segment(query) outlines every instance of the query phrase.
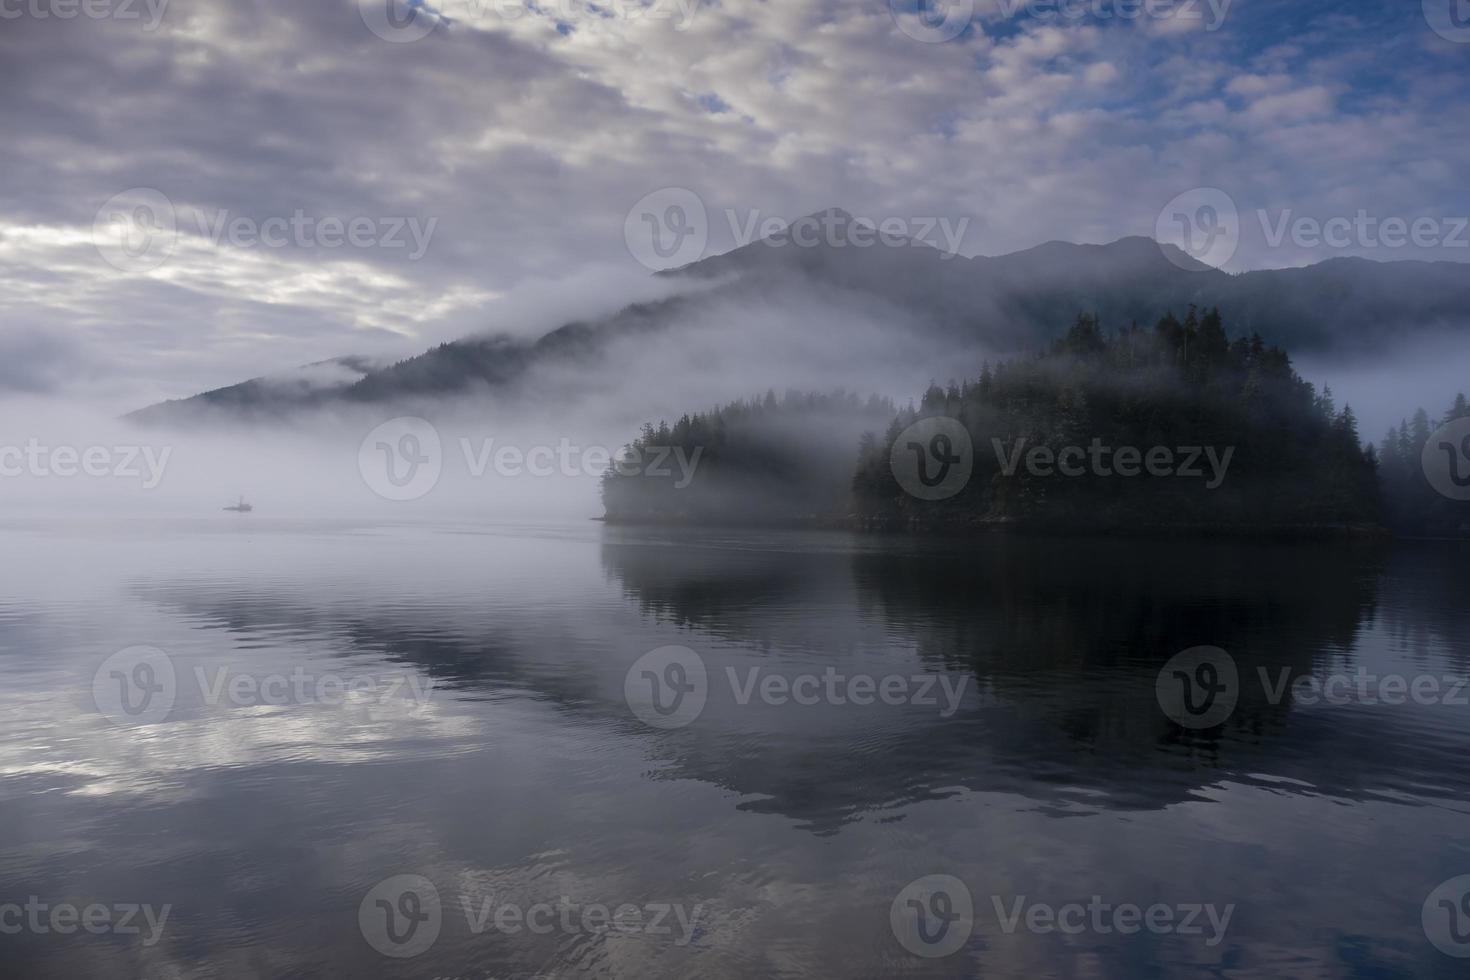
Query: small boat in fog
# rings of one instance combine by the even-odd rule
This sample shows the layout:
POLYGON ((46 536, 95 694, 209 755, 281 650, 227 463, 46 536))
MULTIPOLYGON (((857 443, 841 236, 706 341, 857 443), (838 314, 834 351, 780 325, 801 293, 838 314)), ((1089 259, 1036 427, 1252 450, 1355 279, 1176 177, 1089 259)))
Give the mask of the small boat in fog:
POLYGON ((242 494, 237 504, 224 507, 223 510, 228 512, 249 513, 253 511, 253 506, 245 501, 242 494))

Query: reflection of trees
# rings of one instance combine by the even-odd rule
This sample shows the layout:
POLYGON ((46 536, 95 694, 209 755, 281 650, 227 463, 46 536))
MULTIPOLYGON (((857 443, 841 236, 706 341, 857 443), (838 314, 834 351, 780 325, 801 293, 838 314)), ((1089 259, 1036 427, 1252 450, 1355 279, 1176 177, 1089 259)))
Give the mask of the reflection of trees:
POLYGON ((403 669, 419 670, 434 679, 436 689, 476 693, 526 690, 552 700, 592 697, 597 680, 567 667, 554 633, 544 632, 547 648, 535 650, 524 641, 525 629, 508 623, 499 611, 469 603, 444 600, 393 603, 358 595, 321 579, 286 585, 276 583, 251 587, 239 582, 210 585, 194 581, 136 584, 132 593, 187 617, 196 627, 236 634, 243 648, 267 646, 314 648, 345 659, 371 655, 403 669))
POLYGON ((1382 559, 1376 548, 1333 545, 1267 545, 1233 542, 1028 538, 999 536, 976 547, 921 554, 858 555, 855 574, 862 596, 895 628, 914 639, 926 660, 950 665, 961 662, 1024 715, 1046 715, 1075 751, 1103 753, 1096 763, 1152 756, 1163 746, 1175 746, 1213 766, 1233 767, 1259 738, 1282 736, 1291 700, 1272 705, 1258 681, 1260 667, 1273 678, 1284 668, 1293 676, 1310 670, 1320 656, 1350 647, 1360 624, 1372 615, 1382 559), (1155 702, 1154 679, 1173 654, 1201 644, 1223 648, 1235 659, 1241 679, 1239 703, 1226 725, 1204 732, 1183 731, 1166 719, 1155 702))
POLYGON ((1001 535, 972 548, 857 556, 853 565, 861 594, 892 626, 912 636, 927 659, 952 665, 963 662, 996 684, 1032 684, 1041 673, 1080 674, 1155 666, 1182 649, 1205 644, 1225 648, 1243 662, 1306 667, 1318 652, 1349 647, 1360 623, 1372 614, 1382 559, 1376 549, 1314 545, 1257 545, 1234 542, 1176 542, 1014 538, 1001 535))
POLYGON ((826 547, 803 551, 718 548, 693 540, 686 546, 651 546, 631 541, 603 545, 603 564, 646 616, 748 641, 766 637, 791 608, 829 609, 834 602, 854 603, 852 613, 879 619, 886 628, 914 640, 923 658, 937 667, 972 669, 986 681, 1024 683, 1046 670, 1081 672, 1166 657, 1191 645, 1212 644, 1244 656, 1276 656, 1275 662, 1302 662, 1302 638, 1315 649, 1346 648, 1373 607, 1383 556, 1373 547, 1035 538, 993 534, 955 546, 899 539, 856 550, 832 546, 842 538, 811 536, 826 547))
MULTIPOLYGON (((770 738, 761 766, 751 765, 735 788, 770 795, 769 806, 780 811, 858 808, 847 789, 863 786, 870 805, 922 798, 939 787, 962 786, 1091 805, 1153 807, 1186 799, 1217 780, 1295 780, 1329 794, 1391 797, 1412 772, 1435 772, 1431 794, 1470 795, 1470 782, 1442 779, 1453 759, 1400 733, 1417 725, 1409 713, 1294 713, 1290 695, 1272 705, 1257 672, 1294 677, 1357 650, 1361 631, 1385 604, 1406 622, 1419 622, 1417 584, 1406 594, 1382 595, 1390 560, 1379 545, 1060 539, 992 535, 958 544, 863 538, 856 551, 791 554, 691 548, 603 547, 604 564, 645 613, 745 642, 780 643, 798 608, 831 610, 843 590, 851 587, 849 618, 873 620, 898 641, 912 645, 933 670, 970 669, 988 696, 977 709, 944 723, 923 722, 880 741, 883 756, 770 738), (1239 706, 1225 726, 1204 732, 1182 730, 1162 715, 1153 688, 1161 666, 1175 653, 1198 644, 1223 647, 1235 658, 1241 678, 1239 706), (783 759, 808 758, 814 750, 822 756, 823 781, 798 787, 783 783, 783 759)), ((690 776, 717 769, 728 779, 735 767, 719 765, 718 746, 683 744, 676 765, 690 776)), ((1449 588, 1455 581, 1429 571, 1429 578, 1449 588)))
POLYGON ((1382 604, 1381 620, 1397 650, 1406 652, 1419 661, 1426 661, 1436 644, 1449 653, 1458 672, 1470 674, 1470 614, 1470 546, 1461 541, 1407 542, 1394 550, 1387 573, 1396 585, 1390 601, 1382 604))
POLYGON ((331 579, 206 585, 195 581, 152 583, 136 591, 208 628, 238 632, 247 642, 324 643, 341 655, 376 653, 445 679, 471 698, 512 690, 542 700, 572 725, 631 740, 662 763, 639 778, 692 778, 731 790, 744 808, 783 814, 817 831, 962 789, 1013 794, 1057 813, 1089 808, 1156 808, 1192 798, 1221 781, 1262 782, 1355 799, 1470 798, 1470 774, 1459 776, 1465 732, 1423 738, 1424 717, 1412 711, 1309 710, 1265 701, 1255 669, 1306 671, 1330 656, 1336 664, 1375 652, 1386 643, 1464 650, 1466 566, 1447 550, 1428 558, 1397 548, 1386 556, 1375 547, 1042 539, 993 536, 961 543, 854 537, 840 534, 648 533, 608 529, 599 553, 608 578, 628 601, 624 625, 641 620, 650 640, 690 644, 715 662, 737 647, 780 667, 812 669, 883 643, 938 670, 970 672, 984 693, 947 720, 931 712, 709 712, 688 729, 657 733, 633 721, 622 699, 627 659, 608 655, 615 645, 585 640, 610 626, 606 610, 552 623, 549 612, 485 604, 427 582, 407 601, 358 594, 331 579), (1243 679, 1241 704, 1226 726, 1203 733, 1184 731, 1164 717, 1153 697, 1158 669, 1176 652, 1201 643, 1223 647, 1235 657, 1243 679))
POLYGON ((664 624, 693 627, 707 633, 755 643, 766 643, 783 631, 802 630, 805 624, 774 615, 780 609, 805 608, 814 617, 834 605, 850 608, 852 593, 852 564, 850 551, 833 545, 844 543, 847 536, 824 532, 736 532, 738 542, 757 547, 730 547, 730 535, 695 531, 640 531, 632 536, 612 529, 602 548, 602 561, 610 577, 642 614, 664 624))

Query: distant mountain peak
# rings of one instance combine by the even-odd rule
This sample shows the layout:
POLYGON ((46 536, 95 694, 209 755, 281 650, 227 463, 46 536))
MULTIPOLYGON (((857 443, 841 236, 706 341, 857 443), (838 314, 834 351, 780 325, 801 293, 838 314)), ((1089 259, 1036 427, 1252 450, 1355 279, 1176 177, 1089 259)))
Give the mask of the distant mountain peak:
MULTIPOLYGON (((791 222, 790 226, 795 226, 816 224, 825 229, 832 229, 838 231, 845 231, 849 226, 860 223, 870 225, 876 225, 872 221, 854 216, 851 212, 839 207, 829 207, 805 215, 791 222)), ((780 236, 778 235, 768 236, 772 238, 780 236)))
POLYGON ((857 220, 851 213, 840 207, 829 207, 808 216, 809 217, 829 220, 835 223, 850 223, 857 220))
POLYGON ((452 342, 388 367, 360 358, 341 358, 263 377, 134 413, 136 421, 180 420, 194 412, 284 418, 288 413, 338 402, 359 404, 487 390, 509 399, 527 396, 525 380, 533 370, 609 369, 630 345, 617 341, 674 336, 689 323, 705 321, 707 310, 737 311, 758 300, 776 312, 789 305, 794 328, 808 317, 813 301, 827 306, 839 299, 873 307, 875 317, 964 351, 980 345, 999 356, 1034 349, 1058 337, 1082 311, 1096 314, 1110 327, 1152 323, 1165 313, 1217 306, 1236 328, 1303 352, 1379 351, 1386 338, 1460 322, 1470 304, 1470 279, 1460 263, 1388 262, 1341 259, 1302 268, 1228 274, 1195 260, 1175 246, 1137 235, 1098 245, 1050 241, 1030 249, 993 257, 956 258, 920 239, 848 242, 847 228, 872 223, 840 207, 828 207, 797 221, 818 222, 817 234, 783 242, 761 239, 658 275, 699 281, 702 288, 564 325, 534 341, 476 336, 452 342))
POLYGON ((1119 241, 1136 241, 1144 244, 1148 247, 1159 251, 1170 263, 1190 271, 1221 271, 1210 265, 1194 258, 1178 246, 1139 236, 1132 239, 1123 239, 1119 241))
POLYGON ((1051 240, 1028 249, 990 257, 989 261, 1015 262, 1020 261, 1053 262, 1071 261, 1092 263, 1113 261, 1148 265, 1157 263, 1161 260, 1186 271, 1218 271, 1208 264, 1200 262, 1175 245, 1160 242, 1145 236, 1125 236, 1114 241, 1100 244, 1077 243, 1060 240, 1051 240))

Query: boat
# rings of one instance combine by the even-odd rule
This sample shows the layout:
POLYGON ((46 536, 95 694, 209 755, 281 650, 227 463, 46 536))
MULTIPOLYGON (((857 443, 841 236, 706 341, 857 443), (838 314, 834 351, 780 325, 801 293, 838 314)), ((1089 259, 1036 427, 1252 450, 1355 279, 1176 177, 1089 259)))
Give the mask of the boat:
POLYGON ((242 495, 239 499, 238 503, 224 507, 223 510, 228 512, 249 513, 253 511, 253 505, 247 503, 242 495))

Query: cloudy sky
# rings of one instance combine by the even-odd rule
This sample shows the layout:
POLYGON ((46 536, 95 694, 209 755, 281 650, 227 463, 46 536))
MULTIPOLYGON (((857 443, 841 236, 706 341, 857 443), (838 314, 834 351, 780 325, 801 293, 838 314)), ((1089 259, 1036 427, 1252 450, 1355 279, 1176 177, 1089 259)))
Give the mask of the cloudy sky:
POLYGON ((650 289, 630 211, 645 197, 667 219, 667 188, 686 188, 703 209, 707 253, 729 248, 753 218, 790 218, 835 205, 874 220, 966 222, 960 252, 993 255, 1056 239, 1093 243, 1157 232, 1181 213, 1215 227, 1222 209, 1237 209, 1229 250, 1210 255, 1230 270, 1297 265, 1338 256, 1468 260, 1470 114, 1463 110, 1470 58, 1470 12, 1463 1, 1163 0, 957 0, 937 10, 915 10, 911 0, 662 0, 591 5, 575 0, 445 0, 414 11, 386 0, 0 0, 0 79, 5 93, 0 196, 0 392, 60 393, 119 410, 340 354, 395 356, 480 329, 536 330, 650 289), (1414 239, 1392 248, 1378 232, 1392 218, 1418 229, 1414 239), (1338 234, 1314 237, 1310 223, 1335 220, 1338 234))

